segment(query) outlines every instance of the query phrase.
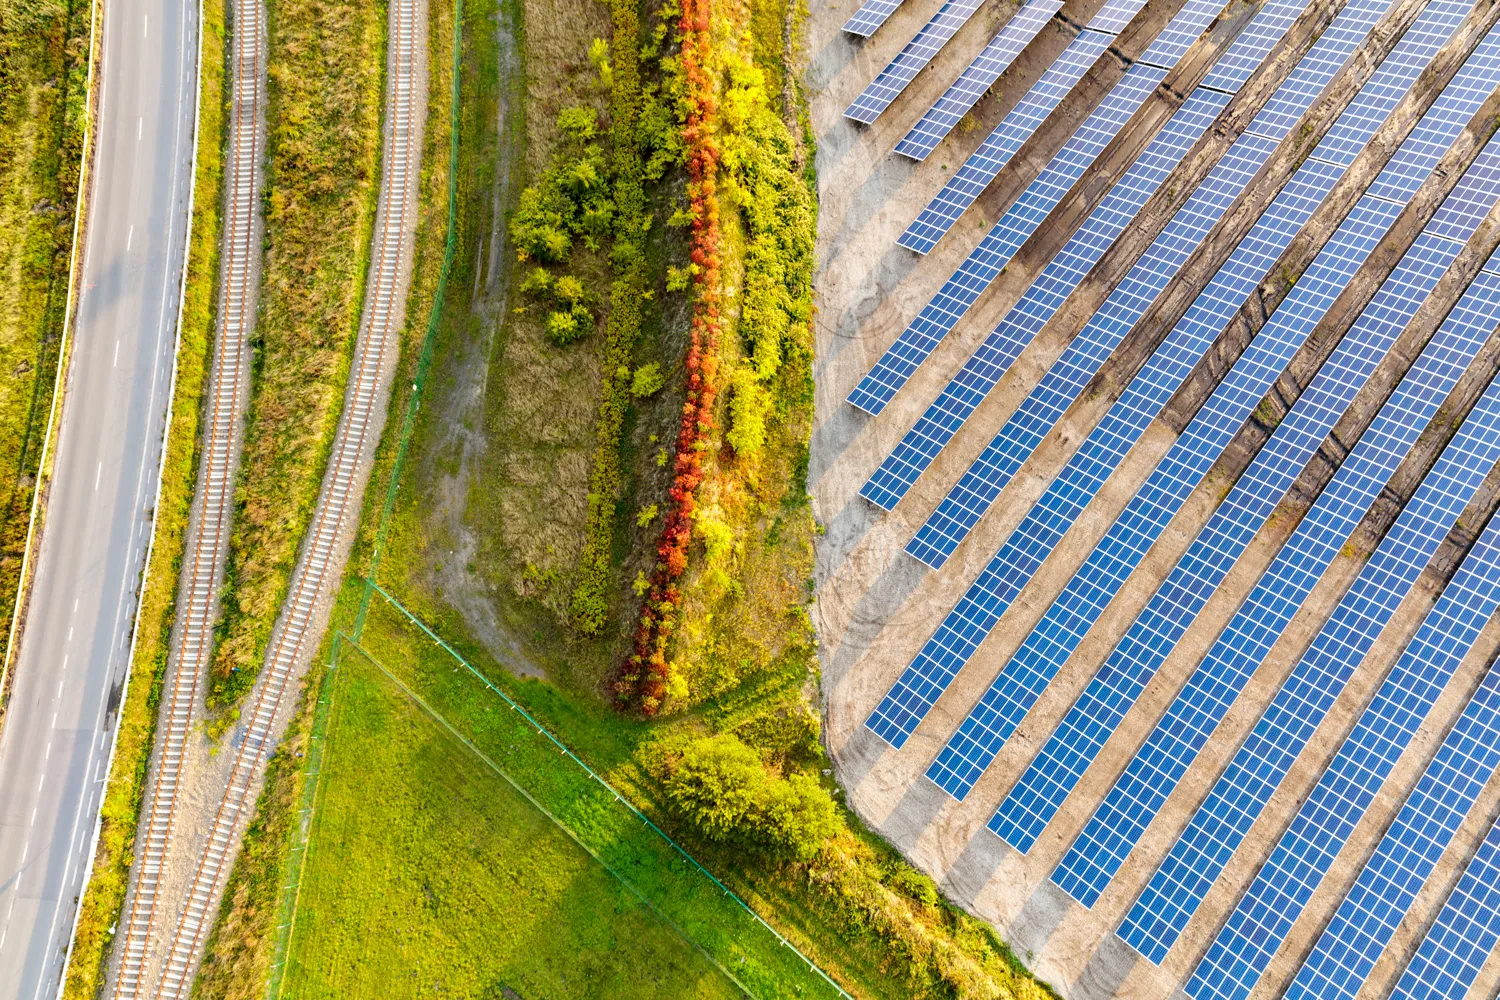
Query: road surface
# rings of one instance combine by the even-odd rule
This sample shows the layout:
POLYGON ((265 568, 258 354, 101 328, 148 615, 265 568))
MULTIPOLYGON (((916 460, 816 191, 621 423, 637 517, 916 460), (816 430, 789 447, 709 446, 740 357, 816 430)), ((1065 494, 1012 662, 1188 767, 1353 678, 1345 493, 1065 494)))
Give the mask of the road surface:
POLYGON ((48 515, 35 571, 26 629, 15 662, 8 716, 0 735, 0 1000, 45 1000, 58 994, 68 941, 84 878, 128 656, 139 585, 147 547, 172 373, 191 176, 198 23, 195 0, 111 0, 105 7, 93 190, 84 232, 84 265, 68 389, 62 415, 48 515))

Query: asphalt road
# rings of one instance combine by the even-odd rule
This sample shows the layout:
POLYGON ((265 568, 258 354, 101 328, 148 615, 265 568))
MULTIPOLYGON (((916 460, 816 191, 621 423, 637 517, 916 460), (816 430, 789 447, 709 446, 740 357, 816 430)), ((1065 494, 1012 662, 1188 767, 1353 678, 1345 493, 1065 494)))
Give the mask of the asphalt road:
POLYGON ((15 662, 8 716, 0 733, 0 1000, 34 1000, 56 996, 89 855, 127 662, 156 489, 175 345, 190 185, 197 46, 197 0, 110 0, 105 4, 100 101, 92 201, 85 227, 85 263, 47 521, 35 570, 26 629, 15 662))

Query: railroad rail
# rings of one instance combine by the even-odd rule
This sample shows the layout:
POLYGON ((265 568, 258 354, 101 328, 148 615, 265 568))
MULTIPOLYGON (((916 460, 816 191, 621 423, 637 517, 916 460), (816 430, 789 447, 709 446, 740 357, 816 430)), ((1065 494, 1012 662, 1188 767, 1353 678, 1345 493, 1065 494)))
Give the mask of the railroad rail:
POLYGON ((190 524, 177 604, 180 611, 170 654, 153 787, 141 829, 133 899, 125 916, 121 963, 113 995, 120 1000, 138 996, 158 912, 157 901, 176 814, 178 790, 200 682, 210 663, 232 518, 235 477, 248 387, 250 334, 256 318, 260 237, 260 160, 264 152, 266 83, 264 0, 235 0, 233 11, 233 66, 231 124, 226 171, 218 320, 210 378, 210 396, 196 491, 198 509, 190 524))
POLYGON ((288 690, 294 688, 299 666, 315 650, 319 635, 318 608, 327 604, 337 586, 361 500, 363 470, 367 470, 383 422, 387 371, 394 359, 404 314, 405 283, 403 273, 416 206, 414 184, 420 159, 421 125, 420 40, 424 38, 416 0, 397 0, 389 15, 391 81, 387 89, 387 130, 378 213, 364 313, 342 416, 314 515, 248 713, 243 738, 239 740, 226 788, 207 834, 154 996, 176 1000, 187 996, 242 831, 252 811, 256 788, 274 741, 274 725, 288 690))

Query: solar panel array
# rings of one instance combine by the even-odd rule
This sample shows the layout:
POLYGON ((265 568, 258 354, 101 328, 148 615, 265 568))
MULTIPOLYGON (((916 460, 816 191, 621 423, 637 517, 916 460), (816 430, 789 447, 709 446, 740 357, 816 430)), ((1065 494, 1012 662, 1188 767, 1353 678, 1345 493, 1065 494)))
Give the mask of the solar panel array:
MULTIPOLYGON (((1374 30, 1396 0, 1349 0, 1128 273, 1057 358, 909 541, 905 551, 938 572, 1187 261, 1360 47, 1383 44, 1374 72, 1039 496, 865 721, 865 729, 900 751, 962 673, 984 691, 924 771, 930 781, 988 821, 984 831, 1029 856, 1066 802, 1082 827, 1039 872, 1087 909, 1115 891, 1115 932, 1146 962, 1160 964, 1186 943, 1175 966, 1193 1000, 1247 997, 1297 933, 1303 943, 1270 992, 1298 998, 1356 997, 1383 956, 1395 998, 1462 997, 1500 954, 1500 801, 1500 669, 1471 655, 1487 622, 1500 615, 1500 525, 1489 490, 1500 471, 1500 253, 1470 280, 1446 315, 1421 310, 1460 257, 1494 247, 1484 223, 1500 201, 1500 137, 1483 148, 1421 231, 1394 224, 1500 83, 1500 26, 1474 45, 1464 21, 1494 15, 1462 0, 1430 0, 1390 43, 1374 30), (1146 477, 1096 544, 1054 556, 1121 469, 1187 379, 1207 373, 1216 380, 1199 408, 1146 477), (1438 55, 1463 40, 1473 50, 1371 183, 1346 172, 1438 55), (1312 223, 1334 230, 1246 344, 1224 340, 1295 240, 1312 223), (1032 593, 1042 615, 1008 658, 975 677, 969 661, 1050 560, 1059 596, 1032 593), (991 789, 966 801, 1038 700, 1065 669, 1074 691, 991 789), (1346 440, 1329 439, 1419 313, 1437 332, 1397 366, 1346 440), (1396 264, 1359 316, 1335 327, 1329 310, 1375 253, 1396 264), (1196 494, 1194 534, 1165 574, 1125 586, 1196 494), (1349 179, 1365 187, 1344 218, 1315 221, 1328 196, 1349 179), (1275 829, 1257 827, 1294 771, 1306 782, 1275 829), (1301 391, 1276 380, 1314 346, 1324 360, 1301 391), (1483 390, 1467 415, 1444 408, 1462 381, 1483 390), (1438 704, 1457 718, 1423 743, 1416 734, 1438 704), (1255 410, 1273 399, 1290 408, 1261 430, 1255 410), (1304 926, 1307 907, 1326 894, 1326 926, 1304 926), (1415 920, 1409 953, 1391 951, 1401 922, 1415 920), (1167 663, 1159 705, 1136 706, 1167 663), (1103 635, 1098 621, 1116 603, 1119 631, 1103 635), (1232 861, 1249 851, 1239 868, 1243 885, 1224 884, 1232 861), (1242 599, 1214 598, 1232 575, 1242 599), (1282 643, 1299 614, 1307 639, 1282 643), (1109 777, 1079 785, 1096 761, 1109 777), (1450 441, 1430 436, 1454 420, 1450 441), (1213 740, 1239 741, 1207 756, 1213 740)), ((1303 1, 1264 4, 1168 120, 859 491, 880 509, 894 509, 1304 12, 1303 1)), ((1062 201, 1223 8, 1217 0, 1187 0, 848 397, 878 415, 1062 201)), ((927 253, 1067 94, 1143 4, 1107 4, 902 236, 901 245, 927 253)), ((1060 8, 1059 0, 1032 0, 906 136, 896 151, 920 162, 1060 8)), ((877 115, 905 82, 868 106, 877 115)))
POLYGON ((872 123, 901 93, 938 52, 969 19, 980 5, 981 0, 947 0, 934 16, 849 106, 844 113, 846 118, 866 124, 872 123))
MULTIPOLYGON (((874 711, 866 725, 895 746, 902 744, 1037 568, 1246 296, 1252 291, 1340 175, 1340 170, 1314 159, 1297 175, 1250 239, 1199 300, 1203 307, 1186 315, 1155 360, 1120 401, 957 607, 874 711)), ((1043 437, 1154 297, 1140 294, 1149 281, 1158 291, 1242 189, 1276 144, 1265 137, 1248 135, 1236 143, 1091 322, 1073 342, 1003 428, 987 453, 1006 449, 1000 459, 982 457, 907 546, 908 553, 939 569, 963 536, 1043 437), (949 508, 967 521, 955 528, 949 508)), ((969 365, 954 380, 967 394, 943 394, 915 429, 920 446, 901 445, 867 484, 862 494, 878 503, 903 494, 970 413, 1004 370, 987 349, 994 342, 1019 343, 1009 317, 977 355, 993 378, 977 387, 969 365), (946 420, 929 419, 936 409, 946 420)), ((1072 281, 1061 288, 1038 281, 1011 314, 1030 321, 1033 335, 1085 275, 1090 265, 1073 267, 1072 281), (1044 294, 1051 308, 1025 308, 1044 294)), ((1162 138, 1180 134, 1185 148, 1212 123, 1211 113, 1190 111, 1194 99, 1221 108, 1227 99, 1216 90, 1196 92, 1163 130, 1162 138)), ((1117 220, 1125 214, 1106 202, 1094 216, 1117 220)), ((1270 10, 1260 13, 1290 25, 1294 10, 1270 10)), ((1263 47, 1276 36, 1262 30, 1252 37, 1263 47)), ((1060 271, 1061 254, 1048 271, 1060 271)), ((1129 174, 1119 187, 1131 191, 1129 174)), ((1295 71, 1284 86, 1297 86, 1295 71)), ((1107 245, 1095 244, 1095 260, 1107 245)))
POLYGON ((918 161, 924 160, 989 89, 1017 56, 1063 5, 1062 0, 1030 0, 993 38, 971 64, 895 147, 895 152, 918 161))
MULTIPOLYGON (((940 568, 1099 368, 1253 179, 1300 116, 1291 112, 1306 109, 1389 7, 1393 0, 1351 0, 1270 100, 1283 113, 1279 119, 1261 114, 1229 149, 1029 395, 909 542, 906 552, 933 568, 940 568)), ((1201 95, 1218 93, 1200 88, 1201 95)))
MULTIPOLYGON (((928 776, 953 796, 962 800, 1011 733, 1226 447, 1284 367, 1399 215, 1399 204, 1408 201, 1500 77, 1500 33, 1490 36, 1392 159, 1368 194, 1360 201, 1168 453, 1004 669, 929 769, 928 776)), ((1086 461, 1090 444, 1086 443, 1078 461, 1086 461)), ((974 598, 982 585, 976 584, 965 600, 974 598)))
MULTIPOLYGON (((1206 86, 1193 93, 1074 234, 1025 295, 873 477, 866 498, 889 510, 1030 340, 1096 262, 1229 101, 1227 93, 1206 86)), ((849 395, 849 402, 873 414, 879 413, 965 313, 1164 78, 1166 69, 1137 61, 942 288, 849 395)), ((1226 57, 1250 48, 1252 57, 1263 59, 1301 11, 1301 3, 1268 3, 1226 53, 1226 57)), ((1212 19, 1211 4, 1186 4, 1169 25, 1207 25, 1212 19)), ((1189 48, 1180 44, 1159 54, 1175 63, 1189 48)))
POLYGON ((866 38, 874 34, 877 30, 901 4, 902 0, 867 0, 841 28, 844 32, 860 37, 866 38))
POLYGON ((1485 961, 1500 941, 1500 824, 1493 824, 1392 993, 1393 1000, 1461 1000, 1476 980, 1485 961))
POLYGON ((992 130, 906 230, 896 243, 922 255, 930 252, 964 212, 1109 46, 1131 17, 1144 6, 1144 0, 1107 4, 1076 37, 1003 120, 992 130))

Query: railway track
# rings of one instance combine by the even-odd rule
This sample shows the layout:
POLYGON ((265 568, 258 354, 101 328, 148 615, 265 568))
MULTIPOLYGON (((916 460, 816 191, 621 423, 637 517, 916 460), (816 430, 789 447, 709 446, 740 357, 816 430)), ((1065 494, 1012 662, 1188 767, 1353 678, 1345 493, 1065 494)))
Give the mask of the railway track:
POLYGON ((116 998, 138 997, 158 913, 157 901, 176 816, 179 786, 201 678, 206 674, 213 652, 213 632, 219 609, 218 590, 223 577, 232 520, 234 484, 249 379, 249 338, 255 322, 260 238, 260 162, 265 146, 265 107, 266 89, 264 0, 235 0, 234 11, 231 128, 225 179, 225 197, 218 322, 211 373, 209 406, 196 491, 198 509, 190 527, 177 604, 178 614, 159 731, 159 752, 149 804, 143 822, 133 898, 125 916, 121 963, 114 993, 116 998))
POLYGON ((380 197, 365 308, 343 411, 317 507, 290 583, 289 593, 271 640, 262 676, 253 693, 228 779, 194 871, 154 997, 186 998, 241 834, 254 806, 256 790, 274 742, 277 716, 303 665, 315 650, 320 637, 319 608, 327 604, 337 586, 362 497, 363 484, 383 420, 388 371, 396 355, 405 302, 403 266, 409 254, 416 204, 415 181, 420 160, 422 83, 419 45, 425 37, 417 0, 399 0, 391 5, 389 18, 391 79, 387 89, 386 133, 380 197))

